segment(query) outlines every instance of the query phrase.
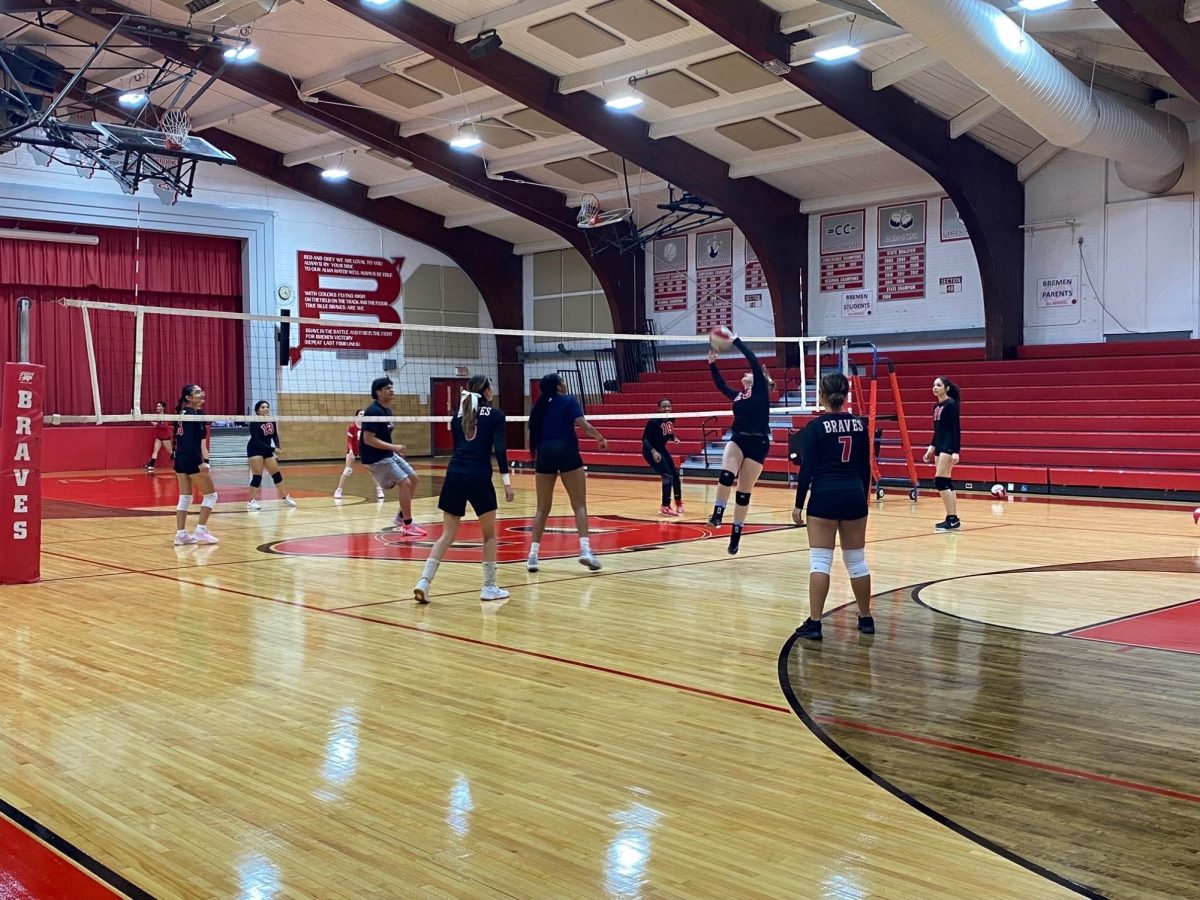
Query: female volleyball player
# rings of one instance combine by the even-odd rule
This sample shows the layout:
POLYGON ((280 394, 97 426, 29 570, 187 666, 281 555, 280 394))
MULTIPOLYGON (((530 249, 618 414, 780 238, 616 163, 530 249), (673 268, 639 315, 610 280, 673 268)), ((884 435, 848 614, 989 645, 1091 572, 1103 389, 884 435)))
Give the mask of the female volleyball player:
MULTIPOLYGON (((359 456, 360 439, 362 428, 361 418, 364 414, 364 409, 357 409, 355 413, 355 418, 348 426, 346 435, 347 439, 347 446, 344 468, 337 487, 333 495, 334 500, 341 500, 343 496, 343 488, 345 479, 353 473, 353 464, 359 456)), ((385 499, 383 488, 376 483, 376 498, 381 501, 385 499)))
POLYGON ((567 393, 565 384, 557 373, 550 373, 542 377, 539 387, 540 394, 531 411, 529 421, 530 443, 535 465, 536 506, 530 552, 527 561, 527 571, 539 571, 538 551, 553 502, 553 493, 556 480, 561 478, 573 509, 580 546, 579 562, 594 572, 602 567, 590 546, 586 502, 586 474, 580 454, 576 427, 581 428, 598 443, 599 449, 607 450, 607 440, 585 419, 579 401, 567 393))
POLYGON ((492 406, 493 392, 490 379, 483 375, 473 375, 463 392, 457 412, 451 422, 454 451, 447 468, 438 504, 443 513, 443 532, 430 552, 421 577, 414 589, 414 599, 419 603, 428 603, 430 586, 445 552, 454 542, 461 520, 469 503, 478 519, 483 539, 482 556, 483 578, 480 599, 486 601, 505 600, 510 593, 496 585, 496 512, 498 507, 490 459, 494 455, 502 477, 506 502, 512 502, 514 497, 506 452, 504 433, 505 417, 502 411, 492 406))
MULTIPOLYGON (((250 436, 246 452, 252 475, 250 482, 250 498, 247 504, 248 511, 256 511, 262 508, 259 503, 264 467, 270 475, 278 490, 283 492, 282 502, 291 508, 296 506, 295 500, 282 488, 283 476, 279 469, 278 462, 275 451, 281 448, 277 424, 272 422, 251 422, 250 427, 250 436)), ((254 408, 254 415, 262 417, 270 416, 270 404, 266 401, 259 401, 254 408)))
MULTIPOLYGON (((150 474, 155 471, 157 459, 160 451, 165 450, 169 455, 173 455, 172 435, 173 429, 171 423, 164 421, 155 421, 151 423, 153 428, 153 438, 152 453, 144 467, 150 474)), ((159 400, 156 404, 156 415, 166 415, 167 408, 165 402, 159 400)))
MULTIPOLYGON (((393 521, 402 535, 420 537, 428 534, 425 529, 413 522, 411 506, 418 479, 416 472, 402 456, 406 446, 392 442, 392 421, 363 422, 359 450, 363 462, 369 469, 378 486, 385 489, 398 486, 399 510, 393 521)), ((384 375, 371 383, 373 402, 365 411, 366 418, 390 419, 393 415, 390 404, 394 395, 393 381, 384 375)))
MULTIPOLYGON (((175 545, 204 544, 218 544, 218 539, 208 531, 207 524, 218 497, 210 471, 207 442, 208 428, 205 422, 184 419, 176 423, 174 469, 177 475, 179 494, 176 515, 177 530, 174 541, 175 545), (202 498, 198 524, 193 534, 186 530, 188 511, 192 502, 194 490, 200 490, 202 498)), ((205 401, 205 393, 200 386, 192 384, 183 386, 176 408, 176 413, 189 417, 199 415, 205 401)))
POLYGON ((938 402, 934 408, 934 437, 923 457, 925 462, 935 461, 935 485, 945 506, 946 518, 935 525, 936 530, 945 531, 961 528, 961 523, 957 514, 956 498, 952 478, 953 467, 959 462, 961 446, 960 408, 961 394, 959 387, 947 377, 941 376, 933 381, 933 393, 938 402))
POLYGON ((749 361, 750 369, 741 379, 742 392, 735 391, 726 384, 716 365, 720 352, 714 348, 709 353, 710 372, 718 390, 731 400, 734 418, 731 440, 725 446, 722 459, 722 470, 719 476, 716 503, 707 524, 718 528, 721 524, 730 493, 736 481, 737 488, 733 527, 728 548, 730 554, 737 554, 753 489, 761 473, 769 450, 770 436, 770 405, 769 392, 775 384, 753 352, 735 335, 731 341, 749 361))
POLYGON ((802 433, 802 457, 793 518, 796 525, 804 525, 802 510, 807 496, 808 532, 810 549, 809 616, 795 634, 799 637, 818 641, 822 639, 821 619, 829 589, 835 541, 840 536, 842 553, 858 608, 858 630, 865 634, 874 634, 874 623, 870 611, 871 578, 864 551, 868 508, 867 499, 870 481, 869 435, 863 418, 842 411, 850 389, 846 376, 836 372, 823 376, 820 386, 820 405, 828 411, 807 424, 802 433))
POLYGON ((660 515, 678 517, 684 514, 679 471, 667 447, 668 443, 681 443, 680 439, 674 434, 674 420, 671 416, 672 404, 670 399, 664 398, 658 402, 659 417, 650 419, 645 426, 642 439, 643 457, 654 472, 660 476, 662 483, 660 515), (674 498, 675 506, 671 507, 672 493, 674 498))

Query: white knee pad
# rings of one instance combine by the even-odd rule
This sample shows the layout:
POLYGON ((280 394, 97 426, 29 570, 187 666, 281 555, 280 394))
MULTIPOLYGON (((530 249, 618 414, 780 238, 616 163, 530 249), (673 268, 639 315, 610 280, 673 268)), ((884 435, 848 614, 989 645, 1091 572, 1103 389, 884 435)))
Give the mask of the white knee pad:
POLYGON ((200 505, 211 510, 216 506, 218 498, 218 493, 214 491, 213 493, 204 494, 200 505))
POLYGON ((177 506, 177 510, 186 512, 190 507, 192 502, 192 498, 190 495, 186 496, 181 495, 178 500, 177 506))
POLYGON ((842 557, 851 579, 855 579, 867 576, 870 572, 865 555, 865 549, 861 548, 857 549, 843 549, 842 557))
POLYGON ((810 572, 829 575, 832 569, 834 550, 826 548, 812 548, 810 551, 810 572))
POLYGON ((352 467, 346 466, 343 471, 343 476, 346 477, 350 476, 354 473, 352 467))

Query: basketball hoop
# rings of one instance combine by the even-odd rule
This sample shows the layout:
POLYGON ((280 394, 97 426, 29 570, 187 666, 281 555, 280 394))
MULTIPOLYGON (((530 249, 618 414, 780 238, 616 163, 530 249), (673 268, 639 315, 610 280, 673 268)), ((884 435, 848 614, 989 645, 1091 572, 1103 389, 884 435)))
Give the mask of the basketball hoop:
POLYGON ((604 212, 600 209, 598 198, 592 194, 587 194, 583 196, 577 217, 577 227, 587 230, 599 228, 621 222, 630 218, 633 212, 632 208, 626 207, 604 212))
POLYGON ((177 108, 172 108, 165 112, 160 122, 160 127, 165 136, 167 147, 172 150, 181 150, 190 133, 191 123, 190 118, 184 110, 177 108))

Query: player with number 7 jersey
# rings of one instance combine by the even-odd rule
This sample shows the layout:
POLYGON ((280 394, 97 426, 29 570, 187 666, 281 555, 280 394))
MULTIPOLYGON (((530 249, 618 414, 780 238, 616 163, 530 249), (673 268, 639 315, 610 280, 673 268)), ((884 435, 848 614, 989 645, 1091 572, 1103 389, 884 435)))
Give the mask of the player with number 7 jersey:
POLYGON ((810 421, 803 431, 801 441, 801 467, 795 508, 802 509, 808 496, 808 515, 833 520, 853 520, 866 516, 870 479, 869 437, 866 424, 863 418, 848 412, 828 412, 810 421))

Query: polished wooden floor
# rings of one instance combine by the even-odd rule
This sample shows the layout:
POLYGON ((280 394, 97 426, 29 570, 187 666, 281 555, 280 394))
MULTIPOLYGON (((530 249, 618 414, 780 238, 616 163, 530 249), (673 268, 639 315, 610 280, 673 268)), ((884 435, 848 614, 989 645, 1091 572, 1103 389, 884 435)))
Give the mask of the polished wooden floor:
MULTIPOLYGON (((786 527, 793 493, 760 485, 739 557, 701 526, 712 488, 687 485, 688 524, 658 525, 656 481, 592 477, 588 500, 609 548, 602 573, 589 574, 567 555, 529 576, 520 562, 500 566, 509 602, 480 604, 478 562, 443 563, 428 608, 408 599, 424 554, 388 532, 395 505, 363 500, 368 481, 357 474, 344 504, 328 499, 335 467, 285 469, 301 506, 246 514, 230 474, 213 528, 219 547, 172 547, 173 479, 135 474, 48 479, 43 584, 0 588, 0 801, 127 882, 125 893, 158 897, 629 897, 1046 898, 1090 891, 1116 897, 1195 895, 1199 732, 1195 697, 1177 708, 1164 701, 1200 658, 1168 650, 1052 635, 1195 599, 1198 580, 1185 566, 1199 546, 1189 509, 961 500, 962 532, 933 533, 939 501, 891 496, 872 512, 868 553, 879 597, 879 633, 869 645, 854 631, 844 571, 837 562, 824 644, 785 647, 806 606, 807 532, 786 527), (1014 704, 1013 674, 1025 672, 1024 700, 1079 669, 1053 660, 1104 647, 1109 671, 1098 689, 1122 691, 1068 721, 1044 705, 1023 735, 1014 704), (1088 839, 1142 797, 1159 800, 1153 834, 1168 851, 1112 857, 1096 853, 1088 839), (1060 796, 1081 820, 1064 837, 1041 812, 1060 796), (1072 565, 1144 557, 1176 561, 1148 572, 1072 565), (1038 775, 1032 812, 996 784, 1017 785, 1038 775), (1158 694, 1137 735, 1121 732, 1143 695, 1158 694), (1122 733, 1119 762, 1106 763, 1100 726, 1122 733), (959 821, 975 796, 1006 815, 959 821), (1137 657, 1136 677, 1121 689, 1120 666, 1137 657), (990 575, 1053 565, 1056 571, 990 575)), ((504 509, 507 558, 522 558, 532 477, 517 476, 517 501, 504 509)), ((418 519, 435 522, 436 471, 424 466, 418 519)))

